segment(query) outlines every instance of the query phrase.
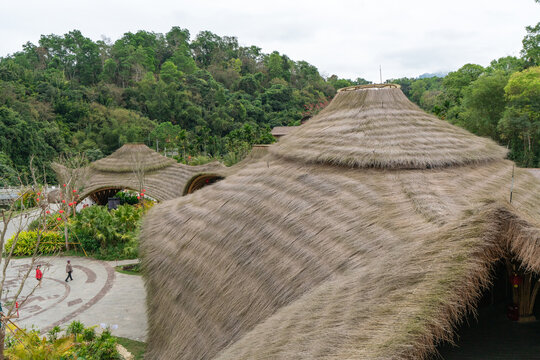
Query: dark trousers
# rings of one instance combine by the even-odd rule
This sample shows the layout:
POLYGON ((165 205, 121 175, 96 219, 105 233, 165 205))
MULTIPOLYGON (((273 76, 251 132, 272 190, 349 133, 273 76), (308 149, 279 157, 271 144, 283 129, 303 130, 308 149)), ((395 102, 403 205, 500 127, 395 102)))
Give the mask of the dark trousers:
POLYGON ((69 278, 70 279, 73 280, 71 273, 73 272, 70 272, 72 271, 68 272, 68 276, 67 276, 65 281, 67 282, 69 278))

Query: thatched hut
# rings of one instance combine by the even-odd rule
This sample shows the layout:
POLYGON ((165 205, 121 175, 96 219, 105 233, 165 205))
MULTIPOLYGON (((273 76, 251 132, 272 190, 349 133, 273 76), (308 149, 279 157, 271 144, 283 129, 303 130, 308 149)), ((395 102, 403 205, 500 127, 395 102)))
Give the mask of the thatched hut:
POLYGON ((519 289, 520 313, 526 319, 535 296, 533 280, 540 269, 540 181, 505 158, 506 150, 488 139, 478 137, 429 115, 410 102, 396 85, 343 88, 323 111, 269 149, 271 153, 214 185, 194 194, 162 203, 150 211, 143 226, 142 247, 148 297, 149 325, 147 359, 422 359, 433 353, 438 342, 452 338, 455 327, 474 307, 483 290, 490 285, 493 263, 506 258, 524 277, 519 289))
POLYGON ((271 134, 275 139, 279 141, 282 137, 287 135, 300 126, 276 126, 278 127, 274 127, 271 131, 271 134))
POLYGON ((123 189, 128 189, 139 191, 144 188, 148 196, 160 201, 176 198, 194 190, 188 191, 193 181, 199 181, 202 176, 213 181, 221 179, 238 168, 227 168, 222 164, 216 161, 208 164, 197 166, 184 165, 160 154, 143 144, 125 144, 111 155, 96 161, 84 168, 69 171, 64 167, 58 164, 53 165, 60 180, 65 183, 70 182, 77 182, 71 186, 80 190, 80 200, 90 195, 96 203, 102 204, 106 203, 107 199, 123 189))

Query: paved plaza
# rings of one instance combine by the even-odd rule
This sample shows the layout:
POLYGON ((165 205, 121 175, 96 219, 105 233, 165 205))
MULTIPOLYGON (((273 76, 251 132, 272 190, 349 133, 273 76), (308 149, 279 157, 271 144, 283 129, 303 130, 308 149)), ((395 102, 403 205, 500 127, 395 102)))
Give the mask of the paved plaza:
MULTIPOLYGON (((145 290, 141 276, 120 274, 113 269, 117 265, 136 262, 136 260, 110 262, 78 257, 43 257, 35 264, 41 264, 44 275, 41 287, 36 288, 33 294, 20 306, 18 319, 14 319, 19 325, 29 328, 33 325, 45 332, 57 325, 64 326, 75 320, 79 320, 87 326, 105 324, 112 327, 114 335, 145 342, 147 328, 145 290), (73 266, 73 281, 65 282, 66 275, 65 266, 69 258, 73 266)), ((30 259, 14 259, 9 265, 2 299, 2 305, 14 295, 22 275, 29 267, 30 259)), ((19 301, 25 298, 36 284, 35 269, 32 269, 19 301)))

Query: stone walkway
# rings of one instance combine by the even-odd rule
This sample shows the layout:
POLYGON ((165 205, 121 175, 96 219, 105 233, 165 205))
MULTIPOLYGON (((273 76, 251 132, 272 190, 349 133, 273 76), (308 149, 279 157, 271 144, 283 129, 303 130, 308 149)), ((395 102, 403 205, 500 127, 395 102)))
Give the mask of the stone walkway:
MULTIPOLYGON (((33 294, 19 307, 19 319, 14 320, 20 325, 29 328, 33 325, 45 332, 56 325, 63 326, 75 320, 79 320, 87 326, 105 324, 113 327, 113 334, 117 336, 126 337, 134 340, 145 341, 147 328, 146 309, 146 296, 143 281, 140 276, 122 274, 115 271, 113 266, 136 261, 107 262, 78 257, 70 257, 73 267, 73 281, 65 282, 66 275, 65 270, 67 257, 44 257, 39 260, 44 275, 41 287, 36 288, 33 294)), ((4 292, 2 298, 2 304, 11 298, 16 291, 22 273, 29 268, 30 259, 15 259, 9 266, 4 292)), ((27 296, 36 284, 34 268, 24 287, 21 299, 27 296)))

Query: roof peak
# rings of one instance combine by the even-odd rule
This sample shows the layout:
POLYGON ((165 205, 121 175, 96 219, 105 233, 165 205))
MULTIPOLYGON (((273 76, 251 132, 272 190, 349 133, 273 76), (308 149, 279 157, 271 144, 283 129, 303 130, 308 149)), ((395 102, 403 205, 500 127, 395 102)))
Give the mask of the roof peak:
POLYGON ((149 148, 149 147, 141 143, 128 143, 123 145, 110 155, 94 162, 89 165, 98 170, 106 172, 113 172, 118 173, 131 172, 137 169, 145 171, 155 171, 167 167, 176 162, 175 160, 166 157, 149 148))
POLYGON ((388 88, 396 88, 400 89, 402 85, 392 83, 389 83, 385 84, 375 84, 355 85, 338 89, 337 93, 347 91, 368 90, 372 90, 374 89, 376 90, 388 88))
POLYGON ((478 163, 505 158, 507 151, 489 139, 479 137, 425 112, 408 100, 397 84, 373 84, 356 86, 340 89, 335 97, 327 107, 290 135, 282 139, 271 151, 278 156, 309 163, 323 163, 351 167, 402 169, 406 168, 421 169, 478 163))

